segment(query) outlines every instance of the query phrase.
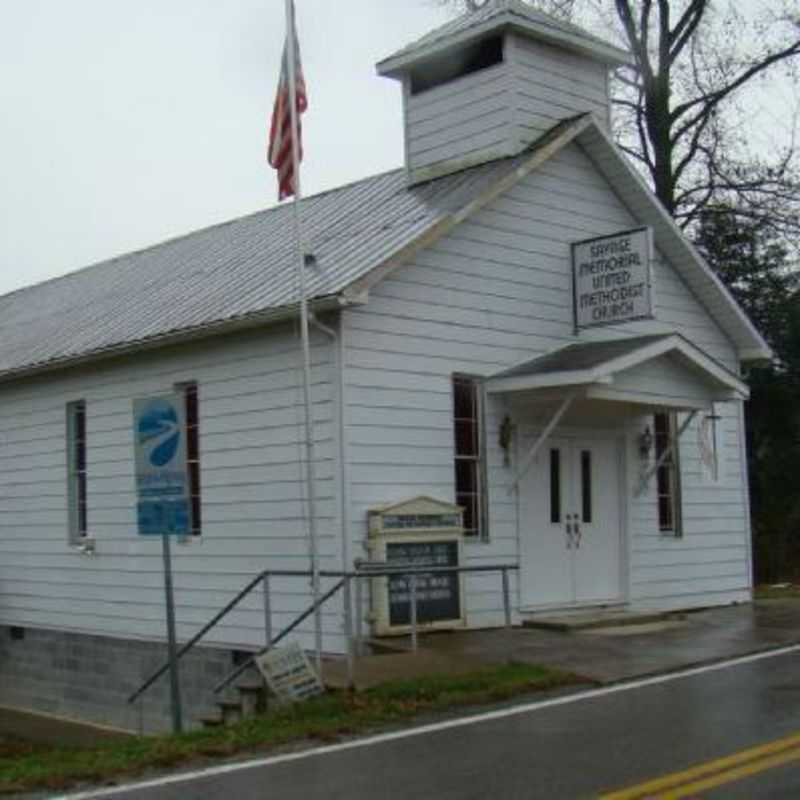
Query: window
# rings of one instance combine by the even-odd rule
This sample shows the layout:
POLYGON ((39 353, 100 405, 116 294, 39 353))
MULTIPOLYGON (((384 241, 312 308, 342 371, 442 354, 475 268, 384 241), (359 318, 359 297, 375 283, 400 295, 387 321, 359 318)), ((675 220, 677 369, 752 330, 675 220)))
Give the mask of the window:
POLYGON ((77 544, 87 536, 87 470, 86 447, 86 402, 82 400, 68 403, 66 408, 67 438, 67 492, 68 514, 68 540, 70 544, 77 544))
POLYGON ((677 425, 677 416, 674 412, 654 414, 655 448, 656 463, 664 459, 657 470, 656 477, 659 527, 661 532, 670 533, 677 537, 682 536, 680 472, 678 442, 676 437, 677 425))
POLYGON ((464 508, 464 536, 474 539, 485 539, 487 531, 485 481, 483 467, 483 427, 481 423, 482 408, 478 380, 464 376, 453 376, 453 399, 455 458, 455 487, 456 503, 464 508))
POLYGON ((190 382, 177 385, 176 389, 183 393, 186 434, 186 442, 187 464, 189 499, 190 531, 193 536, 201 535, 202 527, 201 504, 200 465, 199 438, 199 409, 198 388, 196 383, 190 382))

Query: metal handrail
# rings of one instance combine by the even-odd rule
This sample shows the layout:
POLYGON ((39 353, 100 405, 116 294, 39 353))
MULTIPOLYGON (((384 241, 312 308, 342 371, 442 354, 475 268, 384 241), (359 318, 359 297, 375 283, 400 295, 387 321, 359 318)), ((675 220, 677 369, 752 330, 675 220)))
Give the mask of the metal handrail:
POLYGON ((340 590, 348 579, 345 574, 335 585, 314 602, 275 637, 270 643, 247 659, 213 688, 213 693, 217 694, 251 666, 257 658, 267 652, 290 633, 306 619, 310 616, 330 598, 340 590))
MULTIPOLYGON (((260 583, 267 577, 309 577, 311 572, 299 570, 265 570, 252 579, 237 595, 176 652, 176 662, 190 650, 260 583)), ((132 703, 139 697, 160 677, 169 669, 171 662, 167 661, 150 675, 139 688, 130 695, 127 700, 128 704, 132 703)), ((343 573, 320 571, 320 577, 338 577, 343 573)))
MULTIPOLYGON (((511 626, 508 598, 507 571, 519 569, 517 565, 440 566, 435 564, 414 566, 400 565, 387 566, 380 568, 366 563, 354 571, 330 574, 327 576, 339 575, 340 579, 334 586, 306 609, 262 649, 247 659, 212 689, 215 695, 231 683, 251 666, 257 658, 267 652, 297 627, 343 587, 348 587, 351 580, 366 577, 372 578, 387 577, 412 577, 412 618, 416 617, 415 577, 419 575, 428 575, 432 573, 491 572, 501 571, 503 577, 503 585, 506 625, 511 626)), ((416 619, 412 621, 412 640, 416 651, 416 619)), ((348 630, 348 651, 352 637, 352 632, 348 630)))
MULTIPOLYGON (((512 623, 510 601, 510 590, 508 578, 508 571, 518 571, 520 566, 512 564, 469 565, 467 566, 421 565, 415 567, 399 564, 382 566, 375 562, 357 562, 357 571, 347 573, 349 579, 355 578, 406 577, 408 581, 410 598, 410 622, 412 651, 417 652, 418 624, 417 616, 416 577, 422 575, 449 573, 468 573, 501 572, 505 623, 505 628, 510 628, 512 623)), ((348 658, 348 672, 352 683, 352 662, 348 658)), ((359 650, 360 648, 360 632, 357 637, 359 650)))
MULTIPOLYGON (((253 664, 255 659, 272 648, 344 587, 347 606, 348 672, 352 676, 352 651, 353 633, 351 629, 350 582, 355 580, 358 591, 360 578, 405 577, 409 579, 411 610, 411 632, 413 649, 417 650, 417 619, 416 576, 434 573, 464 573, 501 572, 502 577, 505 619, 506 628, 511 626, 511 616, 508 571, 518 571, 519 565, 505 564, 450 566, 432 564, 412 566, 408 563, 390 565, 385 562, 361 562, 354 571, 319 571, 320 577, 338 579, 336 583, 315 602, 310 605, 273 639, 271 635, 271 621, 266 619, 267 635, 267 645, 254 654, 213 688, 215 694, 227 686, 253 664)), ((257 575, 207 623, 177 651, 176 660, 180 659, 262 582, 265 586, 265 606, 269 609, 266 586, 271 577, 311 577, 310 570, 264 570, 257 575)), ((150 675, 137 690, 130 695, 127 702, 132 703, 142 695, 160 677, 169 669, 171 662, 167 661, 150 675)), ((360 647, 360 631, 357 635, 360 647)))

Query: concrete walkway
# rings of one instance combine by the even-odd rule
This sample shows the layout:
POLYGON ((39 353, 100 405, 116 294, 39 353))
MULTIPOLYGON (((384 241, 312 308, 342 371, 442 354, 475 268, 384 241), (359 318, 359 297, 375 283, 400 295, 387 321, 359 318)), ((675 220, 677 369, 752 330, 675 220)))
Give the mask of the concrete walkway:
MULTIPOLYGON (((382 655, 359 659, 356 670, 356 687, 365 688, 396 677, 417 677, 435 672, 464 672, 488 665, 512 661, 558 668, 604 684, 732 658, 800 642, 800 599, 760 601, 753 605, 747 604, 674 615, 663 621, 649 620, 641 624, 582 629, 566 632, 525 628, 501 629, 482 631, 435 633, 420 637, 420 648, 418 654, 382 655)), ((329 667, 327 675, 333 685, 344 685, 344 664, 329 667)), ((393 642, 409 647, 408 639, 393 642)))

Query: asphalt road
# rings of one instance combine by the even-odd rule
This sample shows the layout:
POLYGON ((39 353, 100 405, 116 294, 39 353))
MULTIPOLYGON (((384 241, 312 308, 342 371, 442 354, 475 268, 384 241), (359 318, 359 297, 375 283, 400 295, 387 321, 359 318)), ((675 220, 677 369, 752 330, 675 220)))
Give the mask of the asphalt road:
MULTIPOLYGON (((153 800, 243 800, 273 798, 372 800, 379 798, 548 798, 596 797, 781 739, 789 743, 768 745, 764 754, 738 757, 710 770, 711 783, 722 781, 697 793, 670 795, 695 797, 800 798, 800 651, 609 693, 598 693, 570 702, 509 713, 409 736, 368 741, 362 745, 336 748, 302 757, 131 791, 109 791, 96 797, 153 800), (785 739, 797 733, 797 741, 785 739)), ((691 787, 692 773, 674 779, 691 787)))

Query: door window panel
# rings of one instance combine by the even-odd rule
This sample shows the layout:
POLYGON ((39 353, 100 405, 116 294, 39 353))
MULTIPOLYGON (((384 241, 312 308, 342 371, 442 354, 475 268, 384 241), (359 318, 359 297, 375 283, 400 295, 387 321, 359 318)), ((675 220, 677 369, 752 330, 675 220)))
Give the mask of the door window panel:
POLYGON ((550 517, 551 523, 560 523, 561 519, 561 455, 559 449, 550 449, 550 517))
POLYGON ((587 523, 592 523, 592 466, 591 451, 583 450, 581 453, 581 481, 582 503, 582 522, 587 523))

